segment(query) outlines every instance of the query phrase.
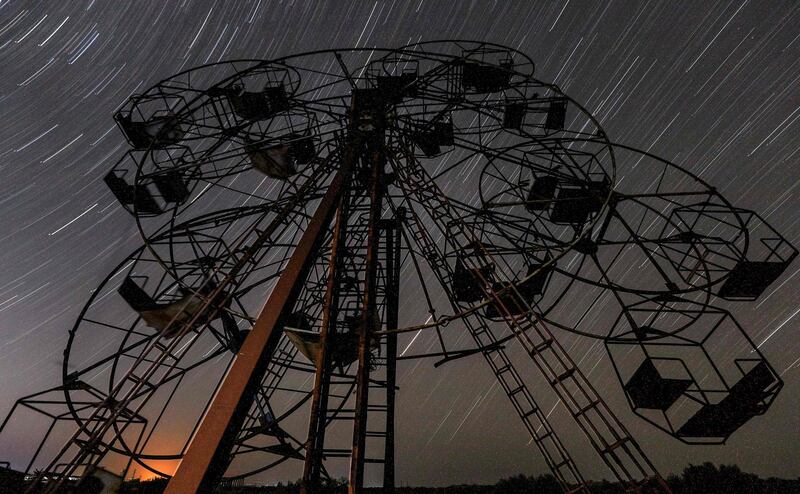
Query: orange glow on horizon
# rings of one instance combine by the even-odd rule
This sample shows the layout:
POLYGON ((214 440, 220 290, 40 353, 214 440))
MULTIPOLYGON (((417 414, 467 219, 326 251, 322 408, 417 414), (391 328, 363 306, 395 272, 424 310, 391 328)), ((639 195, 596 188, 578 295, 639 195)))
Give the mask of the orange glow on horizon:
MULTIPOLYGON (((173 475, 178 465, 178 460, 154 460, 144 462, 153 468, 154 468, 169 475, 173 475)), ((160 478, 162 477, 146 469, 140 465, 135 468, 135 472, 132 467, 132 479, 137 479, 143 481, 147 481, 160 478)))

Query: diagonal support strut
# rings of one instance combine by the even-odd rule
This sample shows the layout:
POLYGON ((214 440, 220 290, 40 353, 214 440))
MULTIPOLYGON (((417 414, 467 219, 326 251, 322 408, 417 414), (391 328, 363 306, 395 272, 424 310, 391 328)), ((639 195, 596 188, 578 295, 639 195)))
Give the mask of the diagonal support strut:
POLYGON ((291 305, 305 280, 306 275, 330 223, 341 192, 342 183, 348 180, 353 163, 357 157, 358 139, 352 139, 345 148, 341 168, 331 183, 274 289, 239 351, 235 360, 177 470, 167 487, 164 494, 210 493, 223 474, 228 464, 227 460, 238 430, 246 417, 252 400, 247 398, 260 383, 269 361, 271 350, 280 335, 276 330, 283 316, 291 309, 291 305))

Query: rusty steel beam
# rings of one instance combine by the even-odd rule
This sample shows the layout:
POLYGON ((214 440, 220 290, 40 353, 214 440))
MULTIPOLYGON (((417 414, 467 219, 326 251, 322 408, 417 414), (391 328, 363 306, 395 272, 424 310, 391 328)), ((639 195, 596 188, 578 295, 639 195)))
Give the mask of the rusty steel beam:
POLYGON ((280 335, 278 328, 281 320, 291 308, 317 252, 321 241, 330 223, 341 193, 342 184, 349 180, 352 164, 357 160, 360 139, 355 135, 345 147, 341 167, 328 188, 263 309, 241 347, 212 404, 195 435, 175 474, 168 484, 165 494, 210 493, 221 478, 229 463, 229 456, 237 433, 249 410, 252 399, 248 399, 260 384, 270 358, 271 348, 280 335))

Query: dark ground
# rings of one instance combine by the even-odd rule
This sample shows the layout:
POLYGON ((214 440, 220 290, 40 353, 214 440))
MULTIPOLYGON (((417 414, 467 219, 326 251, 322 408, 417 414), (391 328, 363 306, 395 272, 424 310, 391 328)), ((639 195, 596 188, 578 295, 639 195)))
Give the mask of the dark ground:
MULTIPOLYGON (((742 472, 737 466, 731 465, 716 466, 711 463, 706 463, 699 465, 691 465, 685 468, 680 476, 669 476, 667 480, 675 494, 800 494, 800 479, 789 480, 773 478, 763 479, 753 474, 742 472)), ((492 485, 459 485, 442 488, 410 487, 399 487, 394 491, 398 494, 552 494, 561 494, 562 491, 553 477, 549 475, 534 477, 519 475, 514 477, 503 479, 492 485)), ((266 487, 252 487, 248 486, 223 488, 216 491, 221 494, 299 494, 299 486, 296 482, 291 484, 266 487)), ((161 494, 167 480, 159 479, 142 483, 128 482, 120 494, 161 494)), ((590 489, 593 494, 622 494, 624 491, 618 484, 604 481, 591 483, 590 489)), ((337 494, 346 492, 345 482, 334 482, 318 494, 337 494)), ((379 493, 383 489, 369 489, 368 492, 379 493)))
MULTIPOLYGON (((793 480, 772 478, 763 479, 753 474, 743 472, 735 465, 715 466, 711 462, 698 465, 691 465, 685 468, 680 476, 670 476, 667 480, 675 494, 800 494, 800 479, 793 480)), ((397 487, 396 494, 559 494, 563 493, 554 478, 549 475, 534 477, 520 475, 503 479, 492 485, 458 485, 442 488, 412 487, 397 487)), ((299 494, 299 483, 283 485, 258 487, 254 486, 224 487, 217 490, 217 494, 299 494)), ((130 481, 125 484, 119 494, 162 494, 167 482, 165 478, 142 482, 130 481)), ((17 494, 24 491, 27 486, 23 483, 21 474, 0 466, 0 494, 17 494)), ((590 483, 590 489, 593 494, 621 494, 625 491, 616 483, 604 481, 590 483)), ((345 481, 333 481, 318 494, 337 494, 346 492, 345 481)), ((82 494, 93 494, 93 487, 85 485, 78 491, 82 494)), ((367 489, 371 493, 381 493, 383 489, 367 489)))

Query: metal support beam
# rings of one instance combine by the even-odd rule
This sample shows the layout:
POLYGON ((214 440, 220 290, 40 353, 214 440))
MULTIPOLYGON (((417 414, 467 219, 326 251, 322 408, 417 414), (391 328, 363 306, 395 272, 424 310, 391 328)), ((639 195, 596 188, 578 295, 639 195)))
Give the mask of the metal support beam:
POLYGON ((297 294, 303 283, 339 200, 342 184, 348 180, 353 164, 357 158, 360 138, 352 135, 344 149, 342 165, 323 198, 252 329, 243 343, 208 412, 193 439, 175 474, 168 484, 165 494, 186 494, 211 492, 222 476, 229 463, 229 455, 237 434, 250 408, 254 391, 260 384, 267 366, 275 343, 280 335, 279 327, 281 320, 291 308, 297 294))
POLYGON ((340 253, 344 244, 347 227, 347 209, 346 204, 348 193, 344 192, 340 198, 337 213, 332 242, 320 332, 320 351, 316 362, 315 381, 312 393, 312 399, 303 475, 300 494, 313 494, 319 487, 325 435, 327 407, 331 365, 330 346, 330 337, 335 331, 337 314, 340 253))
POLYGON ((381 328, 373 328, 376 302, 378 247, 380 236, 379 222, 382 214, 383 178, 385 159, 382 138, 378 139, 377 132, 368 143, 371 167, 370 192, 370 205, 365 266, 365 285, 361 319, 359 326, 358 360, 356 397, 353 426, 353 437, 348 489, 348 494, 359 494, 363 492, 363 485, 368 407, 368 398, 372 333, 381 328))

